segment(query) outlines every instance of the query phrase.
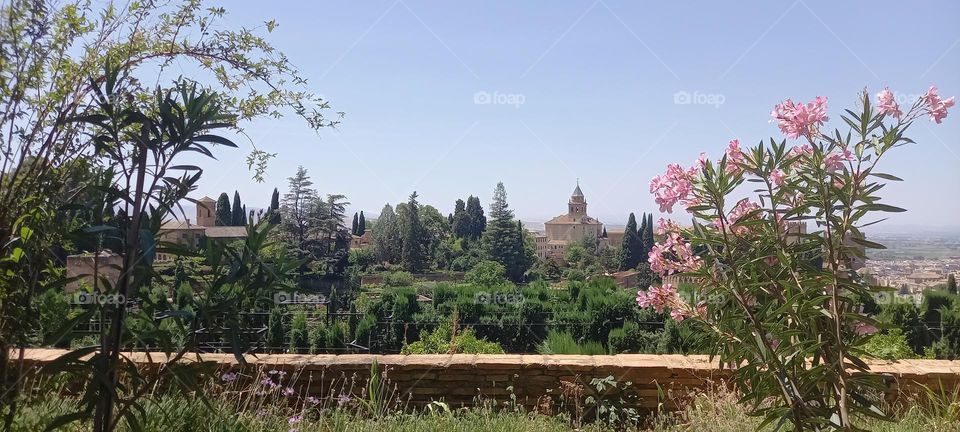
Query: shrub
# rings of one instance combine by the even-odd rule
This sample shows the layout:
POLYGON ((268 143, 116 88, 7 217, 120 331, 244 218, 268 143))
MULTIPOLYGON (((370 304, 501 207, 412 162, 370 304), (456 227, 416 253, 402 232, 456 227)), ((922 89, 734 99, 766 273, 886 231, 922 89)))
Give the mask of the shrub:
POLYGON ((310 346, 307 325, 307 319, 305 313, 302 311, 297 311, 293 316, 290 329, 288 351, 292 353, 304 354, 308 352, 310 346))
MULTIPOLYGON (((739 385, 752 391, 743 398, 754 414, 764 416, 766 422, 790 423, 794 429, 856 429, 852 421, 858 415, 877 415, 876 394, 883 381, 858 358, 878 321, 862 313, 862 299, 883 290, 868 284, 849 264, 865 258, 865 249, 880 249, 884 246, 866 239, 861 228, 884 213, 905 211, 883 202, 878 193, 887 182, 901 179, 874 170, 889 150, 913 143, 905 134, 915 120, 927 115, 940 123, 953 99, 942 101, 934 86, 906 112, 900 111, 889 89, 878 94, 879 104, 875 107, 868 93, 862 92, 859 110, 847 110, 839 116, 850 129, 822 134, 819 130, 827 120, 826 98, 818 97, 808 104, 786 101, 776 106, 772 115, 788 138, 804 140, 788 150, 786 141, 774 140, 741 150, 739 140, 730 141, 723 155, 714 161, 703 155, 688 169, 672 164, 649 184, 661 212, 671 213, 678 204, 692 216, 692 223, 661 220, 663 239, 651 248, 648 261, 652 270, 663 276, 678 274, 698 281, 711 302, 688 303, 670 283, 637 294, 641 306, 667 311, 677 320, 692 318, 714 336, 710 354, 739 367, 734 375, 739 385), (814 231, 799 234, 794 226, 812 221, 814 231)), ((924 319, 933 320, 934 306, 924 309, 924 319)))
POLYGON ((326 325, 321 321, 319 320, 315 322, 310 330, 310 350, 311 354, 315 354, 320 353, 330 346, 330 332, 326 325))
POLYGON ((499 345, 476 337, 472 329, 460 329, 454 338, 450 325, 445 324, 435 328, 432 332, 421 332, 421 340, 404 346, 401 351, 402 354, 503 354, 503 350, 499 345))
POLYGON ((275 307, 270 310, 268 321, 267 338, 267 344, 269 348, 276 349, 286 346, 286 339, 287 331, 285 327, 283 309, 280 307, 275 307))
POLYGON ((868 356, 879 359, 892 360, 915 358, 915 354, 909 345, 901 329, 892 329, 885 333, 874 334, 863 347, 868 356))
POLYGON ((384 274, 383 279, 383 285, 390 287, 406 287, 414 285, 415 280, 409 272, 403 271, 397 271, 384 274))
POLYGON ((494 261, 484 260, 475 265, 473 268, 466 272, 464 280, 468 283, 480 286, 487 287, 497 286, 506 283, 506 268, 501 264, 494 261))
POLYGON ((578 343, 568 332, 562 332, 550 331, 545 339, 538 347, 537 352, 544 355, 557 354, 584 355, 602 355, 608 353, 601 343, 593 341, 586 341, 582 343, 578 343))

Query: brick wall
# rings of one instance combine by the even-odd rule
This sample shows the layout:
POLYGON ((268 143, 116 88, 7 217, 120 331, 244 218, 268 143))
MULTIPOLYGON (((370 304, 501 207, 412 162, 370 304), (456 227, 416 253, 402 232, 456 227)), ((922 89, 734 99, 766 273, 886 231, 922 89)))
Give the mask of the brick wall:
MULTIPOLYGON (((231 354, 202 354, 203 361, 214 362, 219 371, 237 371, 253 380, 260 371, 279 370, 287 372, 287 377, 298 377, 293 385, 302 394, 329 395, 332 383, 354 380, 358 392, 368 378, 371 363, 375 360, 386 370, 388 379, 406 399, 408 392, 412 405, 421 405, 441 398, 452 406, 473 404, 477 397, 502 402, 511 400, 511 392, 516 398, 516 402, 531 407, 550 396, 555 403, 562 392, 563 382, 574 382, 588 387, 591 379, 612 376, 619 382, 632 381, 631 390, 639 396, 639 407, 653 410, 663 401, 667 409, 675 408, 674 403, 694 390, 722 384, 729 371, 720 370, 704 356, 658 355, 631 354, 607 356, 543 355, 299 355, 291 354, 247 356, 248 367, 244 370, 231 354)), ((960 386, 960 361, 918 360, 906 360, 897 362, 872 362, 871 369, 887 378, 888 396, 892 398, 917 389, 920 383, 935 388, 942 384, 950 389, 960 386)), ((25 354, 28 366, 39 367, 66 352, 61 350, 31 349, 25 354)), ((150 368, 145 353, 131 353, 132 358, 150 368)), ((155 362, 163 354, 152 353, 155 362)))

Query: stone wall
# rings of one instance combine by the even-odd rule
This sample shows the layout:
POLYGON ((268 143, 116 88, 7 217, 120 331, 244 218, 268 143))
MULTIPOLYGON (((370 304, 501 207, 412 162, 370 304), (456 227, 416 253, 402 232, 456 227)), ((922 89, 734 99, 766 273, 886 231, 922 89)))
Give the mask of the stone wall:
MULTIPOLYGON (((230 354, 202 354, 202 360, 212 362, 220 372, 234 371, 251 381, 258 382, 262 374, 274 370, 287 372, 285 385, 292 385, 301 394, 327 396, 343 382, 354 383, 354 394, 360 394, 369 376, 370 366, 375 360, 384 369, 391 385, 413 405, 421 405, 440 399, 453 406, 472 405, 479 399, 503 403, 513 400, 528 407, 542 405, 548 397, 555 405, 564 391, 579 384, 590 395, 589 380, 611 376, 618 382, 631 382, 630 391, 638 397, 637 405, 644 409, 673 409, 694 391, 725 384, 730 371, 720 370, 704 356, 654 355, 577 356, 573 355, 297 355, 290 354, 247 356, 249 366, 244 369, 230 354)), ((870 368, 886 377, 889 399, 919 390, 920 383, 936 389, 941 385, 951 390, 960 385, 960 361, 905 360, 897 362, 873 362, 870 368)), ((39 367, 66 352, 61 350, 29 349, 26 355, 28 366, 39 367)), ((151 368, 145 353, 132 353, 131 357, 151 368)), ((158 353, 153 353, 153 361, 158 361, 158 353)))

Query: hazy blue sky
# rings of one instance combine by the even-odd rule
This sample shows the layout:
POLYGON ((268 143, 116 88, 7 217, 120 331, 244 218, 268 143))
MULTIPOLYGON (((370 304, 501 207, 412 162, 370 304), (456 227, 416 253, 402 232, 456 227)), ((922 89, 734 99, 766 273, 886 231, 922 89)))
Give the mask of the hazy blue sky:
MULTIPOLYGON (((298 165, 307 167, 320 193, 345 193, 356 209, 376 214, 385 203, 403 201, 412 190, 446 215, 455 199, 478 194, 486 207, 496 182, 504 181, 511 206, 523 220, 543 220, 562 213, 578 176, 593 215, 610 224, 624 224, 627 213, 656 210, 647 183, 670 162, 691 163, 701 150, 717 156, 732 137, 748 145, 771 136, 782 137, 768 115, 775 104, 785 98, 806 101, 820 94, 829 97, 830 126, 839 126, 841 109, 852 106, 864 85, 873 93, 885 86, 905 95, 919 95, 935 82, 945 97, 960 94, 960 2, 848 2, 801 0, 793 2, 630 2, 610 0, 518 2, 424 2, 412 0, 354 2, 230 1, 224 26, 254 26, 271 18, 280 23, 269 38, 302 69, 312 87, 346 115, 338 129, 315 134, 294 118, 262 121, 247 127, 258 146, 280 154, 270 165, 266 184, 249 180, 242 152, 221 152, 221 160, 209 163, 198 197, 238 189, 248 206, 265 206, 274 186, 284 187, 298 165)), ((888 202, 910 209, 889 223, 960 227, 960 107, 955 107, 941 126, 924 119, 915 125, 911 134, 918 144, 897 151, 882 170, 902 176, 907 182, 887 187, 888 202)))

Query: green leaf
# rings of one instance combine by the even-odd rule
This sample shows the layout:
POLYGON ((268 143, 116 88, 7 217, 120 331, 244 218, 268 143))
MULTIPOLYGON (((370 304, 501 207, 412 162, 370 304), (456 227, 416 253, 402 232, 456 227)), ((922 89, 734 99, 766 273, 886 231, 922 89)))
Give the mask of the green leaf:
POLYGON ((872 173, 871 175, 888 180, 895 181, 902 181, 904 180, 900 178, 890 174, 882 173, 872 173))
POLYGON ((905 209, 885 204, 875 203, 873 204, 867 204, 857 207, 858 210, 876 211, 889 212, 905 212, 905 209))

